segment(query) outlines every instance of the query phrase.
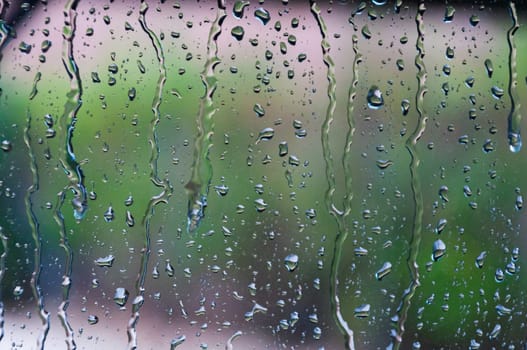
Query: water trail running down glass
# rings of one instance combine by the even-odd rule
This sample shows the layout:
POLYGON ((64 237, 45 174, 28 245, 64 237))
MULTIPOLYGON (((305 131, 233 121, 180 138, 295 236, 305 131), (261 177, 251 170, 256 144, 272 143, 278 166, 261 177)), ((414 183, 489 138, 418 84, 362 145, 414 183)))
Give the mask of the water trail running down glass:
POLYGON ((159 158, 159 147, 157 130, 157 126, 160 121, 160 106, 162 102, 163 89, 166 81, 166 75, 165 58, 163 48, 157 36, 148 26, 146 22, 146 14, 149 8, 146 2, 142 0, 139 15, 139 21, 143 30, 148 36, 155 50, 159 65, 159 76, 152 106, 153 118, 151 122, 151 135, 149 141, 151 147, 150 170, 150 178, 154 185, 163 189, 161 193, 151 198, 148 204, 147 210, 144 217, 143 224, 145 232, 145 239, 140 269, 136 285, 136 296, 133 302, 132 314, 127 327, 128 339, 128 349, 137 349, 137 337, 136 326, 140 316, 139 312, 144 300, 144 285, 147 272, 151 246, 150 237, 150 223, 154 213, 155 206, 160 203, 167 203, 174 190, 168 181, 159 179, 157 163, 159 158))
POLYGON ((28 111, 27 123, 24 132, 24 142, 28 149, 28 153, 30 158, 30 168, 32 176, 32 182, 28 188, 24 199, 27 218, 31 228, 33 238, 35 245, 34 270, 31 277, 31 286, 34 297, 37 303, 39 314, 42 324, 42 328, 40 333, 37 338, 37 349, 43 350, 48 332, 50 327, 50 316, 44 307, 44 300, 39 283, 40 283, 41 263, 41 235, 38 221, 33 209, 32 195, 39 190, 39 181, 37 164, 31 141, 30 133, 31 125, 31 115, 28 111))
POLYGON ((68 349, 76 349, 74 338, 74 332, 68 320, 67 311, 69 304, 69 295, 71 283, 73 252, 68 241, 62 208, 68 189, 74 192, 73 205, 74 218, 78 220, 82 219, 86 213, 87 205, 86 191, 83 184, 83 174, 73 152, 72 138, 77 118, 77 113, 81 106, 82 88, 78 67, 73 55, 73 39, 75 35, 77 14, 76 10, 77 0, 70 0, 65 5, 63 13, 64 17, 62 56, 62 61, 70 80, 70 90, 67 95, 67 99, 64 109, 64 113, 60 116, 58 137, 61 144, 65 146, 64 152, 61 152, 60 162, 69 181, 68 185, 59 193, 54 218, 59 226, 60 245, 64 250, 66 257, 64 264, 64 274, 62 284, 62 300, 58 310, 58 315, 66 333, 66 342, 68 349))
POLYGON ((510 0, 509 5, 509 10, 511 18, 513 22, 507 33, 508 44, 510 49, 509 56, 509 87, 508 89, 511 101, 511 109, 508 120, 508 128, 509 150, 515 153, 519 152, 522 146, 521 133, 521 121, 522 117, 520 111, 521 106, 519 97, 517 91, 518 78, 517 73, 517 58, 516 47, 514 39, 514 36, 519 27, 518 19, 515 2, 510 0))
MULTIPOLYGON (((349 206, 351 202, 351 191, 347 188, 347 198, 343 212, 338 210, 335 205, 333 200, 333 196, 336 189, 334 169, 329 140, 329 134, 331 125, 334 119, 334 113, 336 105, 336 90, 335 65, 329 53, 330 49, 330 45, 327 39, 328 35, 326 25, 321 15, 320 7, 315 2, 311 0, 311 10, 318 24, 322 36, 321 45, 324 63, 327 67, 328 91, 329 103, 327 109, 325 118, 322 127, 321 139, 324 159, 326 167, 326 176, 328 183, 328 188, 325 194, 325 203, 328 210, 336 219, 338 232, 335 241, 334 253, 332 259, 330 277, 330 292, 333 315, 341 333, 346 337, 346 349, 355 349, 354 344, 353 332, 344 318, 341 312, 338 291, 338 270, 342 248, 342 244, 345 240, 349 232, 344 220, 344 215, 350 212, 349 206)), ((351 117, 352 107, 348 106, 348 122, 350 129, 348 132, 346 146, 351 145, 351 139, 354 127, 351 117)), ((354 99, 353 82, 350 91, 350 101, 354 99)), ((346 174, 350 179, 346 179, 346 186, 351 185, 351 174, 346 174)), ((354 72, 354 80, 356 79, 355 70, 354 72)))
POLYGON ((78 68, 73 53, 73 39, 75 35, 76 25, 76 10, 77 0, 69 0, 66 4, 64 10, 65 20, 62 35, 63 36, 62 61, 70 80, 70 90, 67 95, 68 99, 64 107, 64 112, 59 121, 59 127, 62 131, 59 136, 61 137, 60 142, 65 145, 64 153, 60 159, 61 165, 68 178, 69 182, 67 189, 71 189, 74 193, 74 197, 72 201, 73 207, 74 218, 80 220, 84 218, 87 208, 87 196, 84 184, 84 176, 82 171, 73 151, 72 139, 77 119, 77 114, 82 104, 82 86, 78 68))
POLYGON ((406 141, 406 146, 411 158, 410 167, 411 185, 415 210, 414 212, 413 223, 409 254, 407 261, 411 277, 411 281, 409 286, 404 292, 401 303, 398 309, 399 317, 396 333, 392 342, 393 349, 399 349, 404 331, 405 323, 412 298, 420 284, 419 275, 419 268, 417 262, 417 257, 419 250, 422 233, 423 203, 420 180, 418 173, 418 169, 420 161, 416 148, 417 143, 425 131, 428 118, 425 113, 423 105, 424 96, 427 91, 426 85, 427 74, 423 59, 425 55, 424 44, 424 22, 423 17, 426 10, 425 4, 422 0, 418 6, 416 16, 417 34, 415 64, 418 69, 416 77, 418 82, 418 87, 416 95, 416 108, 418 115, 417 125, 414 131, 406 141))
POLYGON ((234 350, 233 342, 242 335, 243 335, 243 332, 239 330, 238 330, 230 337, 229 338, 226 344, 225 349, 226 350, 234 350))
MULTIPOLYGON (((0 256, 0 286, 2 286, 6 270, 6 266, 5 263, 7 258, 8 252, 7 237, 8 236, 4 235, 2 226, 0 226, 0 239, 2 243, 2 253, 0 256)), ((4 316, 4 312, 5 310, 3 300, 4 297, 2 292, 3 288, 0 288, 0 343, 4 336, 5 330, 4 325, 5 321, 4 316)))
POLYGON ((214 74, 214 67, 221 62, 217 55, 218 51, 217 39, 222 31, 222 24, 227 15, 224 2, 220 0, 218 4, 217 16, 212 25, 209 33, 207 45, 207 60, 200 76, 205 88, 205 94, 201 97, 199 112, 196 120, 197 124, 197 132, 195 142, 194 153, 191 178, 185 187, 188 193, 188 215, 187 230, 191 235, 195 232, 204 216, 204 211, 207 204, 207 198, 210 185, 212 179, 213 171, 209 156, 210 149, 213 145, 211 138, 214 132, 214 121, 213 117, 216 111, 213 102, 213 95, 217 87, 217 79, 214 74))
POLYGON ((37 72, 35 75, 35 77, 33 82, 32 89, 29 96, 29 100, 33 100, 36 95, 37 95, 38 91, 37 85, 40 80, 41 80, 42 74, 41 72, 37 72))

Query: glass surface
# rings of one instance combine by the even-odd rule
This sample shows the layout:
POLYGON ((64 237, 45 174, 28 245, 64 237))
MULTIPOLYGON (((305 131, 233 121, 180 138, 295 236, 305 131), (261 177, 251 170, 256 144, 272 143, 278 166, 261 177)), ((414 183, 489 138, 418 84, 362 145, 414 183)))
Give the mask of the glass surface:
POLYGON ((527 163, 521 143, 527 96, 527 13, 522 1, 510 2, 311 1, 45 1, 0 1, 0 349, 170 349, 518 349, 526 347, 527 278, 521 277, 526 248, 523 200, 527 163))

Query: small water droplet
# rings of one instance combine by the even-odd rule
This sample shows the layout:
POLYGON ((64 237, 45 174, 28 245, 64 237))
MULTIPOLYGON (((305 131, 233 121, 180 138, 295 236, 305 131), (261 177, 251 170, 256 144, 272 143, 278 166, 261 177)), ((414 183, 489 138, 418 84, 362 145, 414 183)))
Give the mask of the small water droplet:
POLYGON ((522 144, 521 135, 518 133, 510 132, 509 135, 509 148, 511 152, 516 153, 520 151, 522 146, 522 144))
POLYGON ((454 57, 454 49, 452 47, 448 46, 446 50, 446 57, 449 59, 453 59, 454 57))
POLYGON ((232 28, 231 33, 232 36, 239 41, 240 41, 243 39, 245 32, 243 27, 241 26, 236 26, 232 28))
POLYGON ((391 272, 392 268, 392 264, 389 262, 385 262, 379 270, 375 273, 375 277, 377 280, 381 280, 391 272))
POLYGON ((120 288, 116 288, 113 299, 116 304, 121 307, 123 307, 126 303, 128 299, 129 295, 129 293, 125 288, 119 287, 120 288))
POLYGON ((475 15, 472 15, 469 20, 469 21, 472 26, 476 26, 480 21, 480 20, 479 16, 475 15))
POLYGON ((378 109, 382 107, 384 103, 383 96, 382 98, 382 93, 379 88, 375 85, 373 85, 369 90, 367 96, 368 107, 372 109, 378 109))
POLYGON ((494 98, 499 99, 504 95, 504 90, 501 88, 497 86, 493 86, 491 89, 491 92, 494 98))
POLYGON ((256 9, 254 14, 256 18, 258 18, 261 22, 261 23, 265 25, 269 22, 271 18, 270 14, 266 9, 262 8, 257 8, 259 9, 256 9))
POLYGON ((107 255, 109 256, 99 258, 95 260, 95 262, 98 266, 105 267, 112 267, 115 257, 112 255, 107 255))
POLYGON ((370 307, 371 309, 370 304, 363 304, 358 307, 354 309, 354 316, 357 318, 365 318, 369 317, 370 307))
POLYGON ((271 128, 267 127, 267 128, 262 129, 259 133, 258 137, 255 143, 258 144, 260 141, 265 140, 265 141, 269 140, 273 138, 275 132, 273 128, 271 128))
POLYGON ((112 207, 113 206, 110 206, 103 215, 106 222, 110 222, 113 221, 114 217, 114 211, 112 207))
POLYGON ((483 268, 485 261, 485 260, 487 256, 487 252, 486 251, 482 251, 476 258, 476 262, 475 260, 476 267, 481 268, 479 269, 483 268))
POLYGON ((13 147, 12 148, 12 143, 8 140, 3 140, 0 147, 4 152, 9 152, 11 151, 13 147))
POLYGON ((491 78, 492 78, 493 73, 494 69, 493 68, 493 64, 491 60, 490 59, 486 59, 484 62, 485 67, 487 72, 488 77, 491 78))
POLYGON ((495 278, 496 282, 502 282, 504 279, 504 273, 502 269, 501 268, 497 268, 495 274, 495 278))
POLYGON ((453 6, 449 5, 448 5, 445 10, 445 13, 443 21, 446 23, 452 22, 455 13, 455 9, 453 6))
POLYGON ((97 324, 99 320, 97 316, 95 315, 89 315, 87 320, 90 325, 94 325, 97 324))
POLYGON ((441 218, 438 222, 435 229, 435 233, 440 234, 446 226, 447 224, 447 219, 441 218))
POLYGON ((171 345, 171 350, 173 350, 178 346, 185 342, 186 338, 186 336, 185 335, 181 335, 171 340, 170 347, 171 345))
POLYGON ((432 259, 435 261, 439 260, 442 256, 443 257, 446 251, 446 246, 445 244, 441 239, 437 240, 433 243, 433 250, 432 259))
POLYGON ((288 271, 292 272, 293 271, 297 268, 299 259, 298 255, 294 254, 288 254, 284 260, 285 267, 286 267, 288 271))

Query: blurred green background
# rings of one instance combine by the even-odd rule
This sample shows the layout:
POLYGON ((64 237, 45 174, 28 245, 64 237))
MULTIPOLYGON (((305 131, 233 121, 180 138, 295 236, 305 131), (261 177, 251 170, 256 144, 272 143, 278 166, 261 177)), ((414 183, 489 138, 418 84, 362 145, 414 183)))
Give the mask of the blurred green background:
MULTIPOLYGON (((425 82, 418 88, 416 2, 318 2, 312 9, 308 2, 226 2, 224 13, 214 1, 148 2, 141 20, 141 3, 81 1, 69 13, 66 2, 3 3, 0 72, 0 224, 3 244, 0 275, 3 316, 1 348, 37 348, 47 331, 45 348, 132 348, 188 348, 262 348, 327 349, 344 348, 345 339, 335 318, 335 295, 340 299, 342 317, 351 328, 355 349, 399 348, 524 348, 527 280, 521 278, 526 247, 524 233, 525 149, 513 154, 508 147, 508 119, 512 107, 508 31, 513 24, 508 3, 498 4, 427 2, 423 13, 425 82), (199 195, 206 195, 207 206, 196 230, 188 231, 188 213, 199 195), (72 200, 82 197, 74 167, 82 169, 87 208, 84 219, 75 220, 72 200), (415 146, 417 170, 412 179, 408 140, 416 136, 424 118, 427 125, 415 146), (378 110, 368 106, 368 92, 374 85, 382 92, 383 104, 378 110), (411 298, 404 297, 414 278, 409 268, 415 256, 420 284, 411 298), (123 307, 114 302, 115 288, 126 288, 130 298, 123 307), (76 17, 72 42, 63 35, 75 13, 76 17), (416 109, 417 93, 425 89, 421 117, 416 109), (391 272, 379 280, 376 274, 386 262, 391 264, 391 272), (288 270, 284 260, 293 253, 299 264, 288 270), (447 250, 434 262, 433 247, 441 248, 440 239, 447 250), (230 32, 239 25, 245 30, 241 40, 230 32), (98 259, 111 256, 111 266, 99 266, 98 259), (411 187, 416 177, 420 184, 415 195, 411 187), (69 141, 76 161, 65 151, 69 141), (197 172, 201 186, 191 186, 197 172), (75 119, 71 140, 66 132, 75 119), (406 114, 401 106, 405 99, 410 105, 406 114), (77 66, 78 77, 67 72, 77 66), (65 323, 58 317, 66 309, 65 323), (401 305, 408 304, 407 318, 401 305), (105 216, 111 206, 114 217, 105 216)), ((517 3, 519 28, 515 33, 517 80, 512 90, 519 103, 527 96, 527 37, 524 5, 517 3)))

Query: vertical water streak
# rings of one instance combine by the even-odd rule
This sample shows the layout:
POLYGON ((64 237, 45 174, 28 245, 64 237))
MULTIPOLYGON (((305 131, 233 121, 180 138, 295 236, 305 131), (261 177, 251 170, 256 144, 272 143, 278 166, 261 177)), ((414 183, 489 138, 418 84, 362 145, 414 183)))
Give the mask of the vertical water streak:
POLYGON ((4 326, 5 321, 4 320, 4 310, 3 296, 2 292, 4 289, 3 284, 3 280, 5 275, 6 269, 5 263, 7 258, 8 252, 7 236, 4 235, 2 226, 0 226, 0 239, 2 243, 2 253, 0 256, 0 342, 2 341, 5 333, 4 326))
POLYGON ((42 75, 40 71, 38 71, 35 75, 34 81, 33 82, 32 89, 29 96, 29 100, 33 100, 36 95, 37 95, 38 91, 37 85, 40 80, 42 75))
MULTIPOLYGON (((327 68, 327 74, 328 86, 327 93, 329 101, 321 132, 321 140, 326 170, 326 175, 328 186, 325 195, 325 203, 328 210, 336 219, 338 232, 335 240, 334 253, 332 259, 330 275, 330 286, 331 304, 334 318, 341 332, 345 337, 345 344, 347 349, 354 349, 354 345, 353 332, 344 318, 341 312, 338 290, 338 271, 342 246, 348 234, 348 230, 344 220, 343 214, 350 211, 351 195, 351 191, 347 192, 347 198, 344 211, 339 211, 334 204, 333 197, 336 187, 333 161, 330 147, 329 136, 331 125, 334 119, 334 113, 336 106, 336 88, 335 65, 329 53, 330 49, 330 45, 327 39, 327 27, 321 15, 321 11, 315 1, 310 1, 311 5, 311 10, 318 24, 322 36, 321 45, 323 56, 323 61, 327 68)), ((346 146, 351 145, 351 140, 354 128, 352 117, 353 108, 348 105, 348 123, 350 128, 347 135, 346 146)), ((354 99, 353 91, 350 89, 350 100, 354 99)), ((346 184, 346 186, 351 185, 351 179, 346 184)))
POLYGON ((353 198, 352 187, 352 167, 351 152, 352 140, 355 129, 354 118, 353 120, 354 102, 357 94, 358 78, 359 77, 358 70, 358 66, 362 61, 362 56, 358 50, 358 36, 354 33, 352 37, 352 42, 354 55, 354 59, 352 67, 352 81, 349 89, 347 115, 348 130, 346 138, 345 148, 342 159, 342 165, 344 170, 345 180, 346 196, 344 200, 344 218, 350 214, 351 210, 351 203, 353 198))
POLYGON ((518 18, 515 3, 514 1, 509 1, 509 10, 513 23, 507 33, 508 44, 510 49, 509 56, 509 86, 508 90, 511 101, 511 109, 508 120, 508 129, 509 149, 513 152, 519 152, 522 146, 521 133, 520 135, 521 127, 521 121, 522 117, 520 111, 521 107, 517 90, 518 79, 517 74, 517 58, 516 47, 514 39, 514 36, 519 27, 518 18))
MULTIPOLYGON (((78 68, 73 53, 73 39, 75 35, 76 27, 76 8, 78 0, 68 0, 64 8, 64 17, 62 59, 63 64, 70 79, 70 90, 67 96, 68 98, 64 108, 64 112, 59 121, 59 126, 62 131, 66 130, 65 140, 60 140, 65 146, 65 151, 60 160, 62 166, 69 180, 68 188, 74 191, 73 208, 74 218, 78 220, 82 219, 85 215, 87 208, 87 198, 84 183, 84 176, 79 164, 76 159, 73 149, 72 140, 77 120, 77 114, 82 104, 82 86, 78 68)), ((60 136, 63 137, 64 133, 61 131, 60 136)))
POLYGON ((73 251, 68 241, 64 217, 62 210, 68 189, 74 192, 74 197, 72 201, 74 218, 79 220, 84 217, 87 207, 86 191, 83 184, 83 174, 73 152, 72 139, 77 119, 77 115, 82 103, 82 87, 78 67, 73 55, 73 40, 76 28, 76 13, 77 0, 67 0, 63 11, 64 19, 62 51, 62 61, 70 80, 70 90, 67 95, 67 100, 64 107, 64 113, 60 116, 58 126, 59 130, 58 134, 59 144, 65 145, 59 160, 68 179, 68 183, 59 194, 54 215, 55 220, 59 226, 60 246, 64 249, 66 257, 64 265, 64 274, 62 284, 62 300, 58 310, 58 314, 66 334, 66 342, 68 349, 76 349, 74 338, 74 332, 68 320, 67 309, 69 305, 69 294, 71 287, 71 282, 73 251))
POLYGON ((54 218, 59 227, 60 242, 59 246, 65 251, 66 259, 64 263, 64 273, 62 283, 62 301, 59 306, 58 311, 58 316, 65 331, 66 335, 66 342, 68 350, 73 350, 77 348, 74 340, 74 332, 69 322, 68 318, 67 309, 69 305, 69 294, 71 286, 72 263, 73 259, 73 251, 68 241, 66 227, 64 217, 62 213, 62 207, 65 200, 67 187, 59 193, 54 214, 54 218))
POLYGON ((40 282, 41 262, 41 236, 39 228, 39 224, 35 213, 33 209, 32 195, 39 190, 39 180, 37 164, 31 143, 30 131, 31 127, 31 115, 28 111, 27 123, 24 132, 24 141, 27 148, 30 159, 30 168, 32 176, 32 182, 26 192, 24 200, 27 218, 31 227, 32 235, 35 245, 34 270, 30 281, 33 295, 37 303, 39 315, 42 323, 42 328, 40 333, 37 338, 37 349, 43 350, 48 332, 50 327, 50 316, 44 307, 44 300, 39 283, 40 282))
POLYGON ((418 70, 416 77, 418 82, 418 86, 416 94, 416 109, 418 114, 418 118, 415 130, 406 141, 406 146, 411 158, 409 169, 411 178, 411 186, 415 208, 414 213, 412 232, 410 243, 409 255, 407 261, 411 277, 411 281, 409 286, 405 291, 403 295, 401 304, 398 309, 399 314, 399 318, 395 337, 392 341, 393 348, 398 349, 401 343, 408 311, 411 304, 411 300, 420 284, 417 260, 422 233, 423 203, 420 180, 418 173, 418 169, 420 161, 416 147, 417 143, 425 131, 428 118, 425 113, 423 105, 424 96, 427 92, 426 83, 427 74, 423 59, 425 55, 424 42, 424 22, 423 17, 426 10, 425 5, 423 0, 418 5, 416 16, 417 36, 416 45, 417 53, 415 59, 415 64, 418 70))
POLYGON ((196 121, 197 123, 197 132, 195 142, 194 153, 191 178, 185 187, 188 193, 188 217, 187 232, 194 233, 204 216, 204 211, 207 204, 207 199, 210 183, 212 179, 212 165, 209 158, 209 153, 210 149, 213 145, 211 139, 214 132, 214 116, 216 109, 213 104, 213 95, 217 87, 217 79, 214 74, 214 68, 219 63, 217 39, 222 31, 222 23, 227 15, 224 2, 219 0, 217 14, 209 33, 207 45, 207 60, 200 76, 205 88, 205 93, 201 98, 199 110, 196 121))
POLYGON ((166 71, 164 51, 158 36, 148 27, 146 20, 146 14, 149 7, 146 1, 142 0, 139 15, 139 21, 143 30, 148 36, 156 53, 159 65, 159 76, 152 104, 153 117, 151 123, 151 131, 149 142, 151 149, 151 155, 149 164, 150 168, 150 179, 156 187, 162 188, 162 192, 150 199, 143 222, 145 234, 144 246, 141 261, 140 269, 136 283, 136 296, 133 303, 132 314, 127 326, 128 342, 128 349, 137 349, 137 335, 136 326, 139 320, 140 316, 139 312, 144 300, 144 285, 146 277, 151 247, 150 236, 150 223, 154 213, 155 206, 160 203, 167 203, 173 191, 171 186, 167 179, 161 180, 158 176, 159 142, 158 140, 157 127, 160 121, 160 106, 162 102, 163 91, 166 80, 166 71))

